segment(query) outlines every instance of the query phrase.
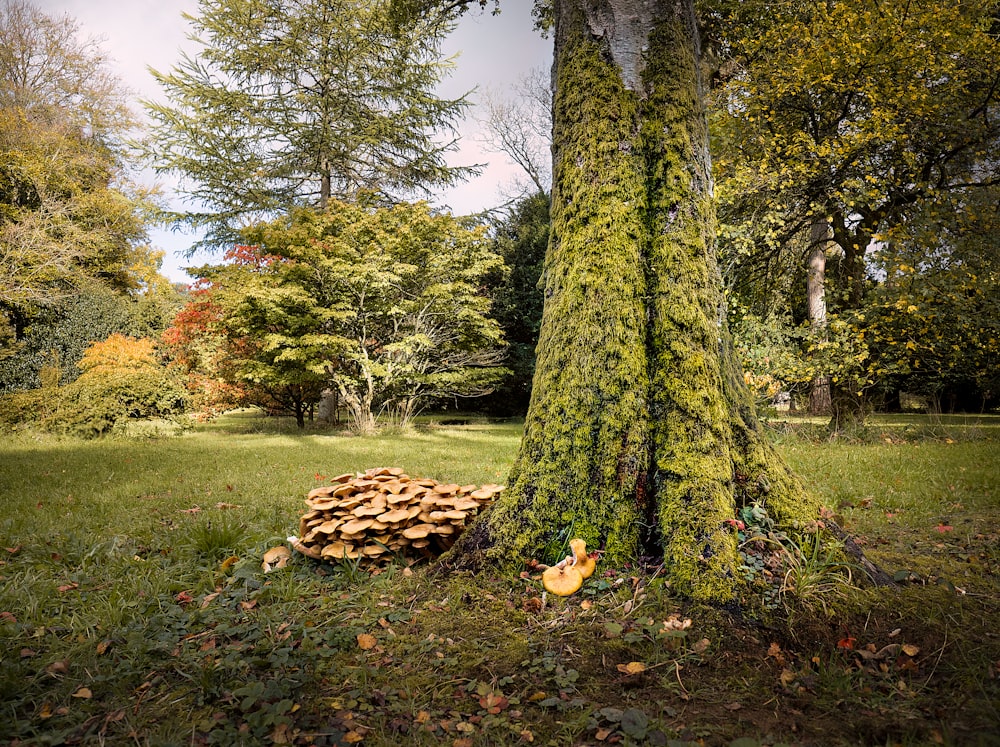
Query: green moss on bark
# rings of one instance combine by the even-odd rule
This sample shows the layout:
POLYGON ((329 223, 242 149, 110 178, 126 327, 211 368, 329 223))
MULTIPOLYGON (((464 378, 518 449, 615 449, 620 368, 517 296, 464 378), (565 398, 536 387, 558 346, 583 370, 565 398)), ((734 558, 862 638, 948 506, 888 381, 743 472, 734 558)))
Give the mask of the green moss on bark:
POLYGON ((523 562, 568 525, 613 564, 634 559, 643 551, 662 552, 673 588, 698 599, 724 601, 735 595, 738 558, 735 531, 725 523, 742 503, 759 500, 787 526, 814 517, 816 506, 764 440, 726 334, 721 281, 714 254, 714 222, 706 128, 691 15, 678 13, 665 1, 646 41, 642 92, 626 88, 605 35, 594 38, 581 3, 560 0, 557 39, 552 230, 544 277, 545 302, 532 395, 522 446, 502 500, 458 542, 455 553, 476 562, 523 562))

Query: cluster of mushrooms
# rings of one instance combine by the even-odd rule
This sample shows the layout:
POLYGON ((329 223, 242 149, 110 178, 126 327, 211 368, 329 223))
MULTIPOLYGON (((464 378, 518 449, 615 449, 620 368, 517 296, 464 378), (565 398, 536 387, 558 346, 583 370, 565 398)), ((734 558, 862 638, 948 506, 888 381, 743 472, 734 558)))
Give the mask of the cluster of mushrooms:
POLYGON ((300 518, 299 537, 288 538, 294 549, 310 558, 337 561, 346 559, 369 561, 388 560, 395 556, 433 557, 447 550, 481 509, 492 502, 504 486, 488 484, 478 488, 474 485, 442 484, 430 479, 411 478, 400 468, 375 468, 356 475, 349 473, 334 478, 333 485, 312 489, 305 500, 310 509, 300 518))
POLYGON ((548 568, 542 574, 543 587, 550 593, 562 596, 568 596, 579 590, 585 579, 590 577, 594 572, 596 565, 596 560, 588 555, 584 539, 577 538, 570 541, 569 545, 572 553, 555 565, 548 568))

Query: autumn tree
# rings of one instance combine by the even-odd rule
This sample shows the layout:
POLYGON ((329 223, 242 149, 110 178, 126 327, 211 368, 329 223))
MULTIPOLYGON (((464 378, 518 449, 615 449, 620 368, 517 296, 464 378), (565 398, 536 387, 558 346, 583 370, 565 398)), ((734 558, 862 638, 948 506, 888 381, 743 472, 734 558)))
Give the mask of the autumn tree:
POLYGON ((660 556, 673 589, 700 599, 729 600, 736 594, 738 560, 736 531, 727 523, 740 505, 759 502, 786 527, 812 520, 817 506, 771 450, 762 434, 727 336, 721 280, 714 253, 715 230, 705 108, 694 10, 690 2, 619 0, 555 0, 555 30, 552 231, 544 268, 544 306, 533 390, 521 448, 501 501, 463 535, 452 556, 455 563, 512 565, 538 553, 548 540, 568 529, 603 551, 610 562, 625 562, 649 552, 660 556))
MULTIPOLYGON (((996 118, 1000 77, 996 62, 1000 51, 994 29, 997 7, 993 0, 959 3, 902 0, 813 3, 718 0, 702 3, 723 57, 714 122, 717 127, 717 169, 728 256, 734 258, 735 277, 770 283, 788 266, 782 256, 795 256, 798 268, 810 257, 813 324, 822 333, 828 311, 861 332, 856 320, 877 280, 869 271, 873 255, 887 242, 892 228, 947 195, 955 205, 972 198, 962 197, 1000 182, 997 160, 991 156, 1000 140, 1000 126, 996 118)), ((833 383, 834 426, 861 415, 856 390, 844 380, 833 383)))
POLYGON ((451 63, 441 58, 440 43, 451 24, 429 24, 415 18, 394 24, 385 11, 386 0, 347 0, 294 2, 290 0, 201 0, 198 15, 188 16, 200 48, 169 72, 153 72, 166 94, 167 103, 146 103, 152 122, 150 154, 157 171, 178 175, 192 207, 171 217, 208 230, 207 243, 231 247, 240 228, 258 220, 273 219, 297 206, 323 206, 330 198, 350 199, 363 190, 396 199, 459 181, 469 170, 446 165, 445 156, 452 148, 454 125, 466 106, 464 99, 442 99, 434 90, 449 71, 451 63))
POLYGON ((134 122, 125 105, 126 89, 108 69, 104 55, 96 41, 80 39, 77 25, 70 17, 52 18, 22 0, 7 0, 0 8, 0 306, 14 342, 23 338, 36 314, 94 281, 124 294, 139 288, 156 256, 146 243, 145 217, 151 195, 130 183, 126 176, 127 156, 123 140, 134 122))
MULTIPOLYGON (((435 213, 425 202, 382 207, 370 198, 360 203, 330 201, 325 210, 303 208, 282 219, 248 228, 235 262, 201 268, 197 274, 211 283, 211 297, 229 341, 225 356, 231 379, 259 390, 318 399, 324 388, 336 389, 340 403, 348 409, 354 429, 366 434, 376 430, 378 416, 404 426, 430 401, 486 394, 500 378, 501 337, 497 323, 487 317, 489 300, 482 291, 483 278, 501 266, 483 231, 447 214, 435 213)), ((302 426, 302 409, 293 408, 302 426)))

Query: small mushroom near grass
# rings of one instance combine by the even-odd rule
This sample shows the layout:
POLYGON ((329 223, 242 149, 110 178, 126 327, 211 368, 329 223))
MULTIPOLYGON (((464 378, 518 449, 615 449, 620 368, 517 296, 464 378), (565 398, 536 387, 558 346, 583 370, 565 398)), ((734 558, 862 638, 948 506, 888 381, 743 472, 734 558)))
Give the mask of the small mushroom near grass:
POLYGON ((584 580, 593 574, 596 566, 596 561, 587 554, 585 540, 577 538, 570 541, 571 554, 555 565, 548 568, 542 574, 543 585, 548 592, 561 596, 568 596, 576 592, 581 587, 584 580))
POLYGON ((265 573, 285 567, 291 558, 291 552, 286 546, 277 546, 270 549, 264 553, 262 561, 262 567, 265 573))
POLYGON ((575 560, 575 566, 578 570, 584 579, 589 578, 594 572, 596 565, 596 561, 587 554, 585 540, 577 538, 570 541, 570 547, 573 552, 575 560))

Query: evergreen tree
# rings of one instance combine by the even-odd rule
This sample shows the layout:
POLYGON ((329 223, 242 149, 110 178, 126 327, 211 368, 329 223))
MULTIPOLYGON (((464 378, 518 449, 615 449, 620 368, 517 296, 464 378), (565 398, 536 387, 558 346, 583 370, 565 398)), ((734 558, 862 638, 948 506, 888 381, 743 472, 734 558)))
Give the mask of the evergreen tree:
POLYGON ((173 219, 208 228, 207 244, 232 245, 240 227, 259 219, 273 219, 297 206, 324 205, 330 198, 353 199, 361 190, 395 198, 457 181, 469 170, 447 167, 443 156, 451 149, 453 128, 467 102, 440 98, 434 91, 449 70, 450 62, 441 59, 439 43, 451 24, 429 24, 415 18, 398 23, 386 13, 386 0, 201 0, 199 16, 188 16, 201 47, 196 56, 185 56, 170 73, 154 72, 169 102, 146 104, 153 122, 150 154, 158 171, 180 176, 193 210, 173 215, 173 219))

